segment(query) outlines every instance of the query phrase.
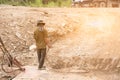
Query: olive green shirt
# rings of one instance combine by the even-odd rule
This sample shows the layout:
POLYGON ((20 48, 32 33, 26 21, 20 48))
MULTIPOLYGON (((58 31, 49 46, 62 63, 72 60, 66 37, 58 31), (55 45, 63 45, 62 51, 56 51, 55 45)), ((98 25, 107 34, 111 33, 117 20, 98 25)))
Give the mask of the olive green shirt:
POLYGON ((45 30, 41 31, 37 28, 34 32, 34 38, 36 42, 36 46, 38 50, 39 49, 46 48, 46 44, 45 39, 46 38, 48 37, 47 30, 43 29, 45 30))

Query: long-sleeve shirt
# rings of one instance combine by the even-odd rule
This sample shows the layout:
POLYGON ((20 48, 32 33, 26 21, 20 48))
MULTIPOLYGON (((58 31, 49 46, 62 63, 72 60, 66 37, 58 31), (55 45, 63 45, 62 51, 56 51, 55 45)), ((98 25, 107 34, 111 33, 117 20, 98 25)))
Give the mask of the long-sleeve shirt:
POLYGON ((46 48, 46 44, 45 39, 46 38, 48 37, 47 30, 45 30, 45 29, 41 31, 37 28, 34 32, 34 38, 36 42, 37 49, 39 49, 46 48))

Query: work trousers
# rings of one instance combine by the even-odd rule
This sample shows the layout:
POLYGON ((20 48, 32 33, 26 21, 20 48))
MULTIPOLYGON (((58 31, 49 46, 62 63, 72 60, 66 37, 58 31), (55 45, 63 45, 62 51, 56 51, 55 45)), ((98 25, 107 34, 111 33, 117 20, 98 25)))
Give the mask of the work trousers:
POLYGON ((44 64, 46 53, 46 48, 42 48, 44 49, 37 49, 38 60, 39 64, 38 68, 42 68, 44 64))

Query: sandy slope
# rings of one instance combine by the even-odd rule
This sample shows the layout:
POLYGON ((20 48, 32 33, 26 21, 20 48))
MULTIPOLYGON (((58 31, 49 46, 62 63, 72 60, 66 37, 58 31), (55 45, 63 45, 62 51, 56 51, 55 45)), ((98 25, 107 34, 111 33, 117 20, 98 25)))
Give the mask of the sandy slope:
MULTIPOLYGON (((78 69, 96 69, 100 70, 109 69, 116 69, 120 62, 119 63, 120 55, 120 33, 119 35, 120 29, 119 30, 120 22, 119 24, 120 16, 120 9, 118 8, 40 8, 20 7, 4 6, 0 6, 0 34, 7 48, 12 54, 13 56, 17 56, 19 60, 20 60, 26 64, 33 65, 33 64, 37 64, 37 60, 36 58, 35 51, 29 50, 29 47, 34 44, 33 33, 36 27, 36 23, 38 19, 43 19, 46 23, 46 27, 49 32, 50 39, 55 42, 52 49, 50 49, 47 58, 47 62, 48 67, 57 68, 71 68, 71 70, 78 69), (33 60, 33 63, 31 64, 31 60, 33 60)), ((71 74, 67 75, 62 75, 63 77, 67 76, 69 77, 62 80, 67 80, 71 79, 72 75, 74 80, 76 79, 81 80, 76 74, 71 74)), ((94 80, 99 80, 98 76, 99 77, 100 76, 100 80, 105 80, 106 75, 104 76, 105 73, 101 73, 95 74, 91 73, 88 75, 93 74, 92 76, 97 75, 97 79, 94 80)), ((113 73, 112 72, 109 77, 107 74, 107 78, 113 80, 119 80, 119 78, 117 74, 113 73), (115 78, 112 78, 111 75, 115 76, 115 78)), ((90 78, 86 79, 86 77, 82 79, 88 80, 92 80, 90 78)), ((55 78, 58 75, 56 74, 55 78)), ((1 50, 0 54, 2 54, 1 50)), ((61 80, 61 76, 60 79, 61 80)))

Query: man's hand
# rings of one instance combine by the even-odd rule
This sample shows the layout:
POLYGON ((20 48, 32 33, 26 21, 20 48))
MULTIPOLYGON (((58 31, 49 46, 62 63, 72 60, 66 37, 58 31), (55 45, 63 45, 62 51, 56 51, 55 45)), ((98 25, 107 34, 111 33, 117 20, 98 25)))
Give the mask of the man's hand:
POLYGON ((52 48, 52 45, 48 44, 48 48, 52 48))

